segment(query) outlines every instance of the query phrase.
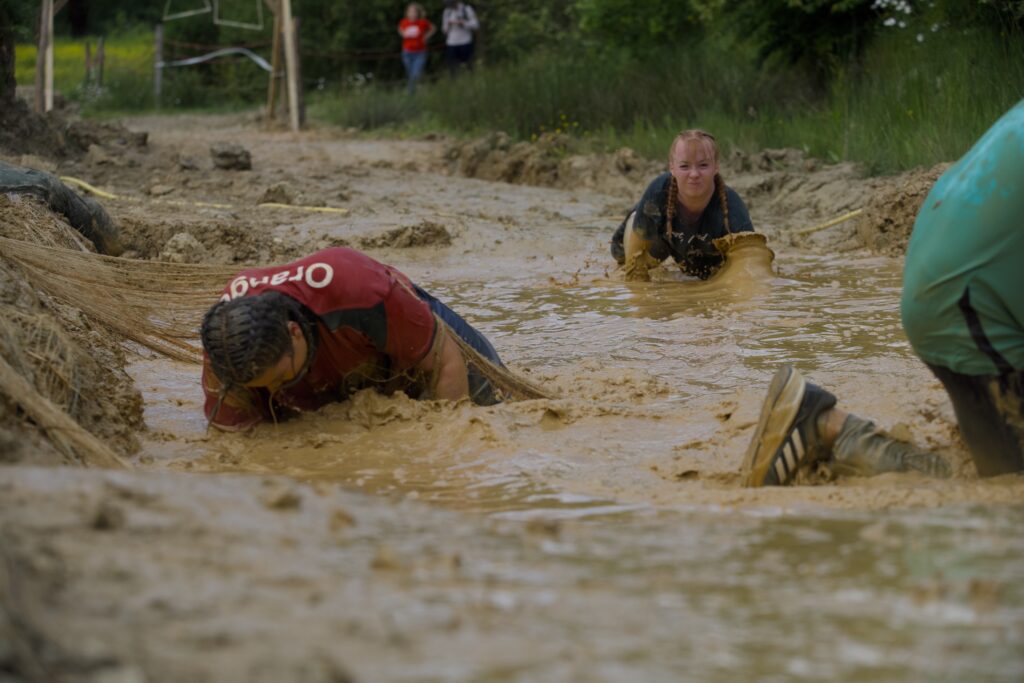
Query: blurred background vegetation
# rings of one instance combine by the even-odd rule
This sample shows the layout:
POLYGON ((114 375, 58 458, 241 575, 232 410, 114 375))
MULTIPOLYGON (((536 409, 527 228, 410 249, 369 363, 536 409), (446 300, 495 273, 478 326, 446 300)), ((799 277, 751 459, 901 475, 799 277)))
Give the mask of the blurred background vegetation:
MULTIPOLYGON (((476 71, 452 81, 444 73, 440 31, 433 42, 426 83, 414 97, 405 95, 396 26, 406 4, 399 0, 292 0, 301 24, 302 71, 313 119, 352 128, 410 135, 435 130, 465 136, 501 129, 521 141, 556 131, 593 150, 626 146, 658 159, 677 130, 695 125, 712 131, 729 148, 797 147, 824 159, 858 161, 873 174, 958 158, 995 119, 1024 96, 1024 0, 516 0, 471 1, 481 19, 476 71)), ((167 0, 71 0, 58 16, 55 81, 64 97, 79 103, 87 115, 153 108, 153 27, 163 18, 167 0), (106 71, 102 89, 84 84, 84 45, 103 35, 106 42, 106 71)), ((232 57, 199 66, 165 70, 163 106, 232 109, 258 106, 266 97, 267 74, 245 58, 232 57)), ((215 25, 208 13, 165 23, 165 59, 192 57, 219 46, 244 45, 269 59, 272 20, 265 10, 262 31, 215 25)), ((5 0, 15 21, 18 83, 33 82, 38 0, 5 0)), ((220 0, 221 18, 254 23, 258 0, 220 0)), ((424 0, 430 20, 439 23, 444 0, 424 0)), ((170 0, 172 11, 204 6, 202 0, 170 0)))

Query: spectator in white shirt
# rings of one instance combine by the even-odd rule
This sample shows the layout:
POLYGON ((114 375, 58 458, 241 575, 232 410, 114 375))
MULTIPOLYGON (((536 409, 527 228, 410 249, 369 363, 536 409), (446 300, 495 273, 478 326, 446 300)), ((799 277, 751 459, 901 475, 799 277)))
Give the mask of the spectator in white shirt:
POLYGON ((471 71, 474 51, 474 32, 478 30, 480 26, 476 14, 471 6, 458 0, 445 0, 445 8, 442 19, 442 29, 446 36, 446 60, 450 73, 454 77, 462 66, 471 71))

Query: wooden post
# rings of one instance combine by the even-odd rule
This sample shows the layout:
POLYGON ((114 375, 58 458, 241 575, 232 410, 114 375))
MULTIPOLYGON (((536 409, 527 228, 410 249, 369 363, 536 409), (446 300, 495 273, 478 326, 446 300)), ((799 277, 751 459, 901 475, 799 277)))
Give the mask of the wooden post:
POLYGON ((301 128, 306 124, 306 112, 302 74, 301 55, 301 43, 300 36, 301 18, 297 17, 293 19, 294 33, 294 41, 296 58, 295 63, 295 79, 297 86, 297 101, 299 124, 301 128))
POLYGON ((54 84, 53 80, 54 60, 54 9, 53 0, 46 0, 48 5, 48 9, 46 25, 46 49, 45 98, 45 111, 48 112, 52 110, 54 105, 54 84))
POLYGON ((91 42, 86 39, 84 48, 85 50, 85 59, 84 82, 87 86, 92 80, 92 57, 91 42))
POLYGON ((298 56, 295 43, 295 35, 293 23, 291 0, 281 0, 282 29, 284 36, 285 58, 287 77, 286 83, 288 94, 289 119, 290 127, 293 132, 298 132, 300 128, 299 106, 298 99, 298 56))
POLYGON ((47 19, 51 5, 49 0, 41 0, 40 8, 36 66, 34 86, 34 102, 36 111, 42 114, 45 110, 45 95, 44 97, 46 62, 46 45, 47 35, 46 31, 47 19))
POLYGON ((162 83, 163 59, 163 27, 162 23, 158 23, 155 28, 154 63, 154 102, 155 108, 159 109, 161 105, 162 83))
POLYGON ((278 92, 278 83, 280 78, 281 60, 281 47, 280 43, 281 33, 281 24, 280 13, 275 7, 274 12, 271 64, 271 72, 268 85, 268 95, 266 116, 268 123, 272 123, 276 119, 275 102, 278 92))
POLYGON ((100 36, 97 47, 96 60, 96 83, 97 87, 102 87, 104 79, 105 53, 105 40, 103 36, 100 36))

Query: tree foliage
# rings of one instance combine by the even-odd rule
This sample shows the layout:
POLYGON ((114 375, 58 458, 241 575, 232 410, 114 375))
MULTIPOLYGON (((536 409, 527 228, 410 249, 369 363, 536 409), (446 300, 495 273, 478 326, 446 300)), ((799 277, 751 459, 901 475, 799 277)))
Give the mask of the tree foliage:
MULTIPOLYGON (((842 67, 856 61, 874 38, 902 30, 926 35, 938 27, 1020 34, 1024 15, 1024 0, 643 0, 471 0, 482 22, 477 48, 484 64, 514 61, 539 52, 603 53, 618 58, 648 60, 674 52, 700 48, 706 39, 767 60, 808 66, 823 85, 842 67)), ((405 0, 293 0, 294 13, 302 19, 303 70, 308 79, 339 80, 354 71, 375 73, 379 79, 400 76, 399 39, 394 28, 404 12, 405 0)), ((100 34, 151 26, 161 20, 166 0, 71 0, 57 19, 57 34, 100 34)), ((207 14, 166 24, 166 35, 173 40, 206 44, 266 43, 269 38, 269 28, 260 34, 214 25, 207 14)), ((17 42, 34 42, 40 0, 2 0, 17 42)), ((225 12, 252 12, 255 0, 221 0, 225 12)), ((423 0, 429 18, 439 25, 444 0, 423 0)), ((201 0, 174 0, 176 6, 200 5, 201 0)), ((436 47, 444 40, 440 33, 432 40, 436 47)))

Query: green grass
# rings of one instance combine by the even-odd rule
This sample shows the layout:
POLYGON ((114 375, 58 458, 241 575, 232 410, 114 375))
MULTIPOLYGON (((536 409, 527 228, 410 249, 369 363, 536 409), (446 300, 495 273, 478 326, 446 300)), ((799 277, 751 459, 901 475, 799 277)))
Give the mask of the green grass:
POLYGON ((453 82, 443 78, 427 85, 415 99, 381 87, 323 99, 313 113, 322 120, 362 129, 435 127, 463 136, 501 129, 520 141, 548 132, 566 132, 598 150, 628 145, 649 158, 664 158, 670 140, 682 128, 701 127, 714 133, 727 153, 732 147, 751 151, 774 147, 795 147, 829 161, 859 161, 869 173, 888 173, 958 158, 1007 109, 1024 97, 1024 38, 946 30, 918 42, 910 34, 889 34, 877 40, 861 63, 848 65, 835 77, 827 92, 814 91, 802 73, 784 66, 758 66, 751 56, 709 46, 643 63, 611 56, 539 54, 517 64, 487 69, 453 82))
MULTIPOLYGON (((152 35, 144 30, 107 37, 105 44, 105 62, 103 88, 87 85, 85 79, 85 43, 90 42, 95 55, 97 38, 77 39, 57 38, 54 48, 54 88, 68 99, 81 103, 86 115, 107 117, 113 114, 143 111, 154 108, 154 52, 152 35)), ((165 69, 161 102, 163 108, 220 109, 258 102, 265 95, 267 79, 265 73, 243 58, 231 58, 200 66, 165 69)), ((16 80, 21 85, 34 85, 37 48, 33 45, 17 45, 16 50, 16 80)))
POLYGON ((411 127, 421 119, 422 112, 419 100, 410 96, 403 90, 373 84, 357 89, 342 97, 329 95, 325 96, 312 96, 307 106, 307 113, 312 118, 329 121, 335 125, 362 130, 391 130, 411 127))
MULTIPOLYGON (((139 78, 150 78, 153 67, 153 40, 150 34, 134 33, 111 37, 105 40, 105 60, 107 73, 113 71, 130 73, 139 78)), ((85 79, 85 42, 90 42, 95 56, 98 38, 76 39, 57 38, 54 45, 54 88, 62 92, 70 92, 81 86, 85 79)), ((15 76, 19 84, 30 85, 34 83, 37 51, 37 46, 29 44, 18 44, 16 48, 16 65, 15 76)))

